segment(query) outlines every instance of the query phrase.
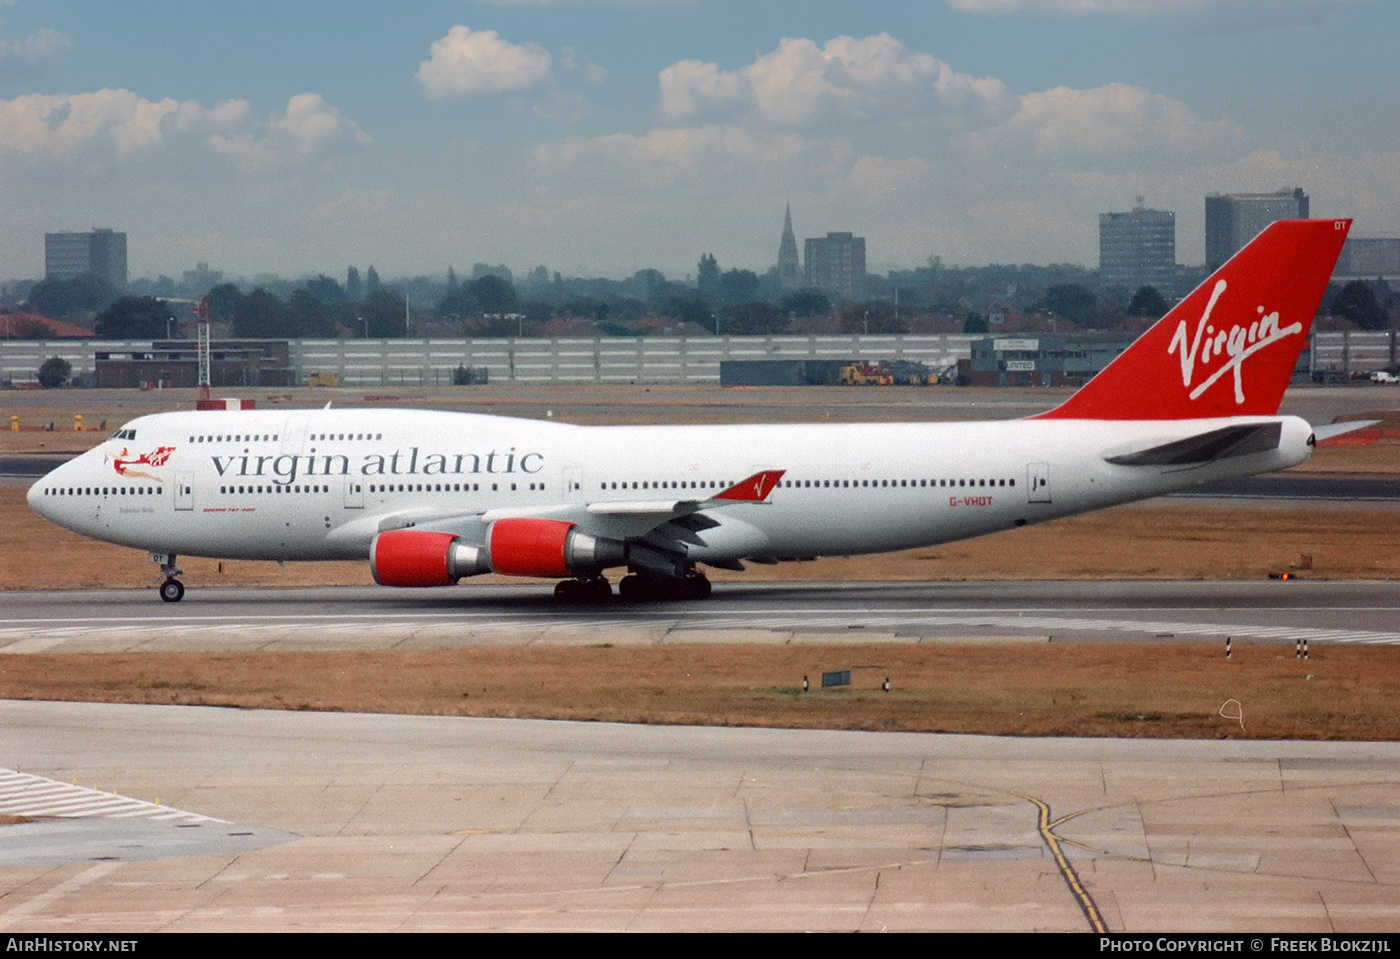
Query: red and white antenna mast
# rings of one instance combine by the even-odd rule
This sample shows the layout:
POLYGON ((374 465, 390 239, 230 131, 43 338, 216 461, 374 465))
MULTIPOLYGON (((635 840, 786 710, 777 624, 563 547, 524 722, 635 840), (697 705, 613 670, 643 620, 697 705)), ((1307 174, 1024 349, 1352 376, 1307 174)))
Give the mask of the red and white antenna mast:
POLYGON ((211 393, 210 330, 210 298, 206 293, 192 310, 197 320, 198 399, 201 401, 209 401, 211 393))

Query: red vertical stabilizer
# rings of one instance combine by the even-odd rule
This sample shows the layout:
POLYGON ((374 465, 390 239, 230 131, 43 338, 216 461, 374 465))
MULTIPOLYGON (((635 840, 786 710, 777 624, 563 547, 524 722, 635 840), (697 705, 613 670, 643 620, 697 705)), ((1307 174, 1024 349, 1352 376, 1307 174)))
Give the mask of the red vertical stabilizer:
POLYGON ((1295 220, 1274 222, 1062 405, 1035 418, 1042 419, 1139 420, 1194 419, 1256 415, 1275 416, 1309 334, 1310 327, 1350 227, 1351 220, 1295 220))

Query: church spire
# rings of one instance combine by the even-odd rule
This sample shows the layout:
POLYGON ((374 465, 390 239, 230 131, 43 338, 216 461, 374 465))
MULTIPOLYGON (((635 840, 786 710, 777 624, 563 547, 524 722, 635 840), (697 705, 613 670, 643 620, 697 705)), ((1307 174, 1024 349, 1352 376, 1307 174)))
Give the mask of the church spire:
POLYGON ((795 235, 793 229, 789 202, 785 207, 785 221, 778 254, 777 270, 780 283, 784 290, 793 290, 800 288, 802 278, 795 235))

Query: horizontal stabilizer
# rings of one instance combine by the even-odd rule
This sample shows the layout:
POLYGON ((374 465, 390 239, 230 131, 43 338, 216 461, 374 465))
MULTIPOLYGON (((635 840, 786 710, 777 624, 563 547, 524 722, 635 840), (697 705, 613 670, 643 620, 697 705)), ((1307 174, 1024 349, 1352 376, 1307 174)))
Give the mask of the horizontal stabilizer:
POLYGON ((1362 420, 1339 422, 1317 426, 1313 427, 1314 440, 1319 442, 1378 424, 1380 420, 1370 419, 1372 420, 1362 420))
POLYGON ((1278 421, 1225 427, 1141 450, 1105 456, 1106 461, 1117 465, 1136 466, 1175 466, 1194 465, 1257 453, 1268 452, 1278 448, 1281 434, 1281 425, 1278 421))

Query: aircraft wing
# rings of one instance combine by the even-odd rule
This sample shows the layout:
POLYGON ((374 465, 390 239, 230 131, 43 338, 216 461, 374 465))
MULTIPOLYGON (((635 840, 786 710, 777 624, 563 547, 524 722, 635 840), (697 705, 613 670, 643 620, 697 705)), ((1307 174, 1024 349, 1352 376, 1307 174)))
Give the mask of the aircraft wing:
POLYGON ((481 515, 481 519, 487 523, 506 518, 546 518, 573 522, 592 533, 618 539, 630 539, 642 537, 668 522, 691 518, 686 524, 694 529, 712 527, 715 522, 695 515, 743 503, 764 503, 786 471, 768 470, 753 475, 706 499, 656 499, 629 501, 611 501, 491 510, 481 515))
POLYGON ((343 525, 330 534, 329 539, 343 543, 362 542, 367 545, 379 532, 409 528, 454 534, 469 542, 484 543, 487 529, 492 522, 505 519, 549 519, 573 523, 592 535, 621 540, 638 539, 669 523, 677 523, 681 529, 694 532, 719 525, 703 513, 740 504, 765 503, 785 471, 767 470, 756 474, 707 498, 593 502, 512 507, 478 512, 424 508, 411 508, 361 517, 343 525))

